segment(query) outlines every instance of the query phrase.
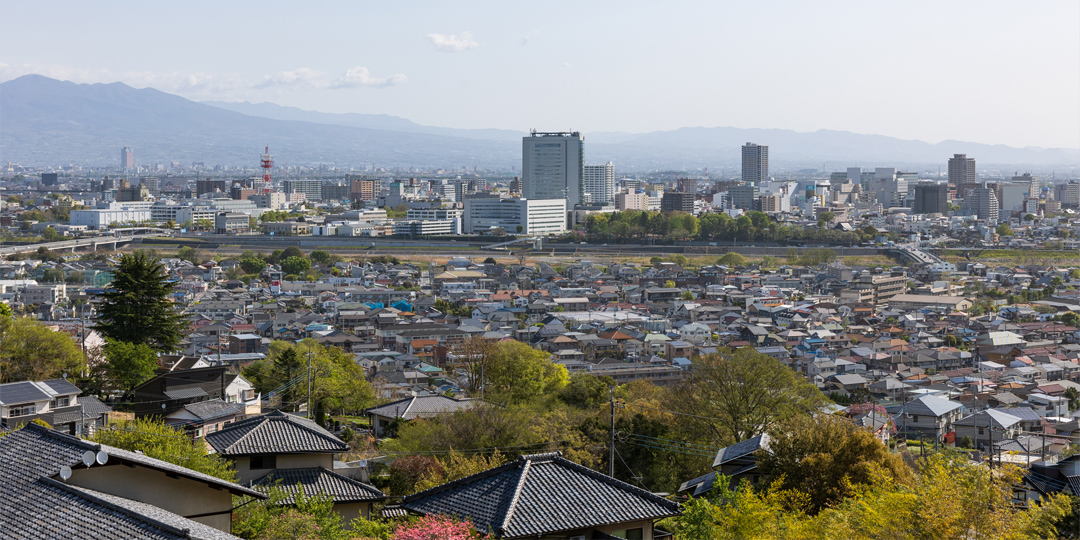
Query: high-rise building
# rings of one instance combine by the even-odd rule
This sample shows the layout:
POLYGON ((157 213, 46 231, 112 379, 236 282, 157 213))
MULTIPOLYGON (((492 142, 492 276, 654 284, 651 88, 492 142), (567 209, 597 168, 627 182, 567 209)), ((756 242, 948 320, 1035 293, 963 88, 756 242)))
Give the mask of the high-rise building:
POLYGON ((970 190, 967 194, 964 200, 963 209, 966 215, 975 215, 979 219, 983 219, 995 224, 999 217, 999 203, 995 191, 991 188, 985 187, 981 187, 970 190))
POLYGON ((918 183, 914 185, 914 202, 912 210, 913 214, 931 214, 936 213, 947 214, 948 210, 948 185, 937 183, 918 183))
POLYGON ((1054 187, 1055 198, 1063 206, 1073 208, 1080 206, 1080 182, 1072 181, 1066 184, 1059 184, 1054 187))
POLYGON ((53 186, 58 184, 58 173, 41 173, 41 181, 43 186, 53 186))
POLYGON ((956 154, 948 160, 948 183, 951 187, 956 188, 963 184, 973 184, 977 182, 975 160, 972 158, 967 158, 965 154, 956 154))
POLYGON ((121 154, 121 169, 131 169, 135 167, 135 161, 133 152, 132 148, 128 147, 123 147, 121 154))
POLYGON ((141 184, 146 187, 151 195, 156 197, 156 196, 160 195, 160 179, 157 177, 143 177, 140 181, 141 184))
POLYGON ((585 194, 587 194, 591 204, 596 205, 609 205, 613 202, 615 181, 614 166, 612 162, 600 165, 585 165, 583 172, 583 187, 585 194))
POLYGON ((283 185, 285 194, 294 193, 304 193, 307 201, 322 200, 322 187, 323 181, 315 179, 300 179, 298 180, 286 180, 283 185))
POLYGON ((688 213, 693 213, 695 196, 691 193, 675 192, 664 192, 661 201, 661 212, 674 212, 676 211, 688 213))
POLYGON ((769 176, 768 167, 768 146, 760 145, 748 142, 742 148, 742 178, 743 182, 761 183, 767 180, 769 176))
POLYGON ((526 199, 564 199, 568 210, 581 203, 584 192, 583 179, 584 171, 583 138, 579 132, 536 132, 534 129, 528 137, 523 137, 522 160, 522 173, 523 193, 526 199))
POLYGON ((728 191, 731 200, 732 208, 746 210, 754 210, 755 202, 759 195, 758 185, 754 183, 748 183, 748 184, 730 187, 728 191))
POLYGON ((219 193, 225 193, 227 188, 225 180, 201 179, 196 180, 196 197, 200 197, 205 194, 218 192, 219 193))
POLYGON ((362 177, 358 179, 350 176, 346 179, 351 179, 350 188, 350 198, 354 200, 370 201, 376 199, 379 194, 379 182, 376 178, 362 177))

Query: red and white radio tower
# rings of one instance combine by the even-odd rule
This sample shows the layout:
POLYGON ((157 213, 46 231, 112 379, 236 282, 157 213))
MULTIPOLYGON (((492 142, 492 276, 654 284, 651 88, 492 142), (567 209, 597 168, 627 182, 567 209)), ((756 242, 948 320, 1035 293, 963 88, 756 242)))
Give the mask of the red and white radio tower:
POLYGON ((271 189, 271 174, 270 172, 273 166, 272 154, 270 156, 267 145, 261 159, 261 167, 264 171, 263 179, 265 184, 264 187, 264 193, 269 193, 271 189))

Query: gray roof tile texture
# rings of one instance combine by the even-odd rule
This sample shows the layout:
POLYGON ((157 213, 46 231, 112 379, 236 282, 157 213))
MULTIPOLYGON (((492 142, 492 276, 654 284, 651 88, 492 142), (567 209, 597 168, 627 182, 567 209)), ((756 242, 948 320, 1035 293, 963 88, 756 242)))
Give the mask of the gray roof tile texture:
POLYGON ((36 401, 48 400, 52 398, 45 392, 29 381, 18 382, 0 385, 0 404, 9 405, 26 403, 36 401))
POLYGON ((228 425, 220 431, 207 435, 205 439, 217 453, 227 456, 299 453, 331 453, 348 451, 348 446, 332 434, 311 420, 276 411, 267 414, 250 418, 228 425))
MULTIPOLYGON (((276 484, 290 494, 295 494, 297 490, 297 484, 302 485, 305 493, 310 496, 319 493, 325 493, 331 496, 336 503, 350 502, 379 501, 386 499, 386 495, 375 487, 338 474, 320 467, 312 468, 286 469, 277 470, 257 481, 256 485, 265 490, 276 484)), ((295 498, 291 495, 283 500, 283 504, 293 504, 295 498)))
POLYGON ((0 437, 0 537, 68 540, 74 538, 116 540, 137 538, 158 539, 193 538, 211 540, 235 538, 230 535, 209 528, 170 512, 134 501, 60 483, 50 478, 57 475, 62 466, 82 467, 82 456, 87 450, 107 452, 110 462, 127 461, 226 487, 235 493, 248 493, 263 498, 261 493, 187 469, 138 454, 103 445, 92 443, 33 424, 0 437))
POLYGON ((508 538, 524 537, 646 519, 656 519, 680 514, 678 504, 594 471, 565 459, 558 453, 525 456, 505 465, 422 492, 404 498, 402 506, 417 513, 455 515, 471 519, 478 530, 508 538))

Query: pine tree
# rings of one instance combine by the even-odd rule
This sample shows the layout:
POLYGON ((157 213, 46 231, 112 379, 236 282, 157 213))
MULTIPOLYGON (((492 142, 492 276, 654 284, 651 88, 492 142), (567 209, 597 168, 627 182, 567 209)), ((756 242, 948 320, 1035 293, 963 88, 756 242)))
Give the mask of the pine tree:
POLYGON ((139 250, 130 255, 123 255, 118 266, 115 270, 113 282, 102 295, 103 301, 99 309, 100 319, 95 328, 107 338, 135 344, 145 344, 160 352, 173 352, 183 337, 183 330, 186 325, 185 318, 175 308, 169 297, 174 291, 174 284, 168 281, 163 265, 144 251, 139 250))

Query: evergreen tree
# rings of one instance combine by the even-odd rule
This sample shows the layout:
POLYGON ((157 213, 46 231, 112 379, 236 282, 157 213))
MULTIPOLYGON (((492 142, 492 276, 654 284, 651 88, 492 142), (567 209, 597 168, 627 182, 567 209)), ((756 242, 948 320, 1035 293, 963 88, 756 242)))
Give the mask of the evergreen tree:
POLYGON ((183 336, 182 331, 186 325, 185 319, 174 307, 169 297, 174 292, 174 284, 168 281, 163 264, 143 251, 139 250, 130 255, 123 255, 114 273, 114 279, 107 291, 102 294, 103 300, 99 310, 100 320, 95 328, 109 339, 136 344, 146 344, 158 351, 167 353, 176 349, 183 336))
MULTIPOLYGON (((274 370, 274 379, 279 386, 287 383, 296 377, 303 374, 306 368, 303 364, 295 348, 286 348, 273 360, 274 370)), ((295 405, 299 394, 299 390, 307 387, 303 385, 299 385, 289 389, 281 396, 284 403, 295 405)))

